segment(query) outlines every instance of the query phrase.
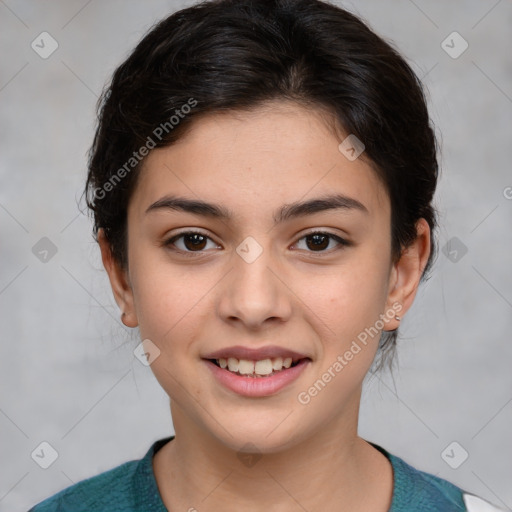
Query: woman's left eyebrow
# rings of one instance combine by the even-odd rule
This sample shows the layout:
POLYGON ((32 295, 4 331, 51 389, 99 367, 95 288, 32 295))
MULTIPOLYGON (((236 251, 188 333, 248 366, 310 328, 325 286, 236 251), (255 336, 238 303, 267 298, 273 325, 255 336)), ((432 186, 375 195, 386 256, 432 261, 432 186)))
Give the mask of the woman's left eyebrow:
MULTIPOLYGON (((274 222, 276 224, 295 218, 311 215, 321 212, 333 210, 340 211, 358 211, 368 215, 370 213, 364 204, 354 198, 341 194, 334 194, 305 201, 292 203, 283 205, 273 216, 274 222)), ((221 205, 210 203, 200 200, 177 196, 168 195, 159 199, 150 205, 146 210, 145 214, 155 211, 166 209, 186 212, 206 217, 215 218, 228 221, 237 216, 232 211, 221 205)))

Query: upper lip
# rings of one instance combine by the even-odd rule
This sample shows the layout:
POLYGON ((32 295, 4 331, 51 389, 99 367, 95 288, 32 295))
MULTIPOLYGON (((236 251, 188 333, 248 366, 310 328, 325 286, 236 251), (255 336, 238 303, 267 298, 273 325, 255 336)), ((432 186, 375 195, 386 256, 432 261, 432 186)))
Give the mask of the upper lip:
POLYGON ((309 356, 281 347, 274 345, 267 346, 255 349, 242 346, 234 346, 218 350, 208 354, 203 357, 205 359, 227 359, 231 357, 238 359, 257 361, 267 359, 273 359, 278 357, 287 358, 292 358, 293 363, 301 359, 309 358, 309 356))

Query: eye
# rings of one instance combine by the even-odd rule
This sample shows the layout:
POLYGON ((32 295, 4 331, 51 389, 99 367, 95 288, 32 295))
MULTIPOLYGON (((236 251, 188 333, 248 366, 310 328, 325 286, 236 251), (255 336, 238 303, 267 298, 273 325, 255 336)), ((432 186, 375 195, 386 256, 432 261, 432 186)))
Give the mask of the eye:
POLYGON ((331 233, 319 231, 309 233, 305 236, 300 239, 299 242, 302 240, 306 240, 306 247, 314 249, 308 252, 331 252, 323 250, 330 246, 330 241, 333 240, 340 246, 349 246, 352 244, 344 239, 338 236, 331 233))
MULTIPOLYGON (((207 240, 211 240, 208 236, 201 232, 195 231, 189 231, 187 232, 183 232, 177 235, 176 235, 164 242, 164 245, 170 247, 174 250, 173 246, 177 247, 178 250, 187 253, 200 252, 204 252, 203 250, 207 244, 207 240), (179 243, 181 243, 181 247, 174 243, 180 239, 184 239, 179 243)), ((215 243, 214 247, 218 247, 215 243)))
MULTIPOLYGON (((204 233, 197 231, 188 231, 177 234, 164 242, 164 246, 168 247, 179 252, 188 253, 203 253, 206 248, 208 241, 212 242, 215 248, 219 247, 204 233)), ((350 246, 351 243, 340 237, 329 232, 315 231, 303 236, 299 241, 305 240, 308 252, 332 252, 325 250, 330 247, 331 241, 335 241, 338 246, 350 246)))

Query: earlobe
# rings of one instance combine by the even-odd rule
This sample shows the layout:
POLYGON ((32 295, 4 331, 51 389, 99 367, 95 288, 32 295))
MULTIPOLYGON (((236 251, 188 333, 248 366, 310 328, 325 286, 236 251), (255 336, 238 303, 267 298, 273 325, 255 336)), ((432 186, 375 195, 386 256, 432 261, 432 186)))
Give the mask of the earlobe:
MULTIPOLYGON (((430 253, 430 228, 426 220, 422 218, 417 221, 416 227, 417 235, 415 240, 407 247, 403 249, 400 258, 393 266, 390 275, 388 298, 386 307, 396 309, 397 304, 401 305, 399 316, 402 318, 411 306, 415 298, 420 281, 430 253)), ((399 320, 391 322, 396 325, 391 329, 397 329, 399 320)))
POLYGON ((127 273, 113 256, 110 244, 106 237, 104 231, 101 227, 98 231, 98 243, 100 247, 102 260, 105 269, 108 275, 115 301, 122 312, 121 317, 121 321, 128 327, 137 327, 138 323, 134 306, 133 293, 128 278, 127 273))

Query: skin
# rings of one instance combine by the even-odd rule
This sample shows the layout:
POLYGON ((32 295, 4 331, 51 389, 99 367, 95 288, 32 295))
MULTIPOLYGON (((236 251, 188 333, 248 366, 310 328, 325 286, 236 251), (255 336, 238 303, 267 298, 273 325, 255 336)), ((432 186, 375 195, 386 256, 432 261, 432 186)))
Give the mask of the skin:
MULTIPOLYGON (((98 233, 103 262, 125 325, 140 328, 141 339, 149 339, 162 351, 150 366, 158 381, 171 398, 171 410, 176 438, 157 453, 152 464, 162 499, 169 510, 228 511, 318 511, 323 510, 388 511, 392 500, 393 474, 388 459, 356 434, 363 380, 377 352, 377 335, 307 404, 300 403, 296 396, 309 388, 345 352, 364 329, 374 325, 382 314, 399 304, 401 318, 412 305, 430 249, 430 231, 424 218, 417 222, 417 238, 394 264, 391 257, 390 204, 385 188, 363 156, 351 162, 337 149, 341 140, 328 127, 318 111, 281 101, 249 112, 213 114, 196 121, 191 131, 173 146, 153 150, 146 159, 128 209, 128 268, 123 270, 113 258, 103 232, 98 233), (258 348, 273 343, 308 355, 312 360, 297 380, 272 397, 247 399, 226 389, 208 372, 201 355, 238 344, 258 348), (369 210, 328 210, 274 225, 272 214, 283 205, 338 192, 360 201, 369 210), (224 205, 235 213, 233 220, 219 220, 184 212, 161 209, 145 213, 149 205, 169 193, 224 205), (176 239, 174 249, 163 242, 186 229, 198 229, 209 237, 199 250, 185 238, 176 239), (235 250, 247 236, 254 237, 264 252, 249 264, 235 250), (320 250, 306 236, 310 230, 331 233, 352 242, 344 247, 328 237, 320 250), (257 447, 258 458, 254 464, 243 463, 237 456, 248 441, 257 447)), ((394 330, 399 323, 393 316, 383 330, 394 330)))

